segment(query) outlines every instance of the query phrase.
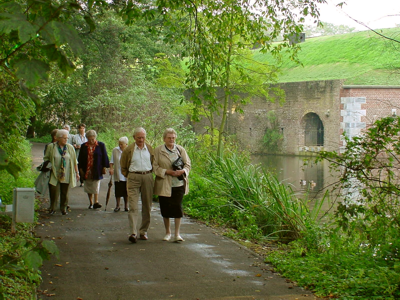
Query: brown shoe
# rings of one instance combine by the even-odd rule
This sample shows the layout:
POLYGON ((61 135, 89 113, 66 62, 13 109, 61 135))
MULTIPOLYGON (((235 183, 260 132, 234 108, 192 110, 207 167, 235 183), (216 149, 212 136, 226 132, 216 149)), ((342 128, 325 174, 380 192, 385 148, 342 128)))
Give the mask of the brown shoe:
POLYGON ((136 243, 137 242, 137 238, 135 234, 131 234, 133 235, 129 236, 129 241, 132 243, 136 243))
POLYGON ((147 234, 140 234, 140 239, 143 240, 148 240, 148 238, 147 234))

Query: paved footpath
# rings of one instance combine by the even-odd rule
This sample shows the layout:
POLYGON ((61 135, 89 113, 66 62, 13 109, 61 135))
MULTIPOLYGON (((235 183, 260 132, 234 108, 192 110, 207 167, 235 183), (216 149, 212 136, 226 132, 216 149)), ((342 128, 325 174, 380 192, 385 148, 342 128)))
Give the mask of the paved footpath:
MULTIPOLYGON (((174 299, 194 300, 217 299, 266 299, 273 300, 316 299, 311 293, 296 286, 270 271, 271 267, 263 263, 263 259, 230 239, 217 234, 211 228, 183 217, 181 231, 184 242, 178 243, 162 241, 164 234, 163 223, 157 203, 153 203, 152 218, 147 241, 138 240, 138 244, 133 244, 128 241, 128 212, 114 212, 115 200, 113 193, 106 211, 104 209, 109 177, 101 181, 100 202, 104 207, 96 210, 89 210, 87 196, 79 186, 70 191, 70 213, 64 216, 59 211, 51 216, 42 211, 36 231, 41 238, 53 240, 60 249, 60 257, 45 262, 42 271, 43 282, 38 295, 38 299, 55 299, 66 300, 81 299, 85 300, 174 299)), ((41 162, 44 144, 33 144, 32 153, 35 167, 41 162)), ((48 208, 48 200, 44 200, 42 208, 48 208)))

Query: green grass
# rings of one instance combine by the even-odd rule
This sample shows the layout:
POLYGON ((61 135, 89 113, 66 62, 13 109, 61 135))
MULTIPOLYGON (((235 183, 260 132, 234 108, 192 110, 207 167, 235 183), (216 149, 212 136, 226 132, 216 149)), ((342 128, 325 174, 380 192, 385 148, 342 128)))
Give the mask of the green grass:
MULTIPOLYGON (((400 69, 400 43, 396 43, 383 38, 370 31, 365 31, 361 32, 345 34, 341 35, 310 38, 301 44, 301 50, 298 57, 303 65, 298 65, 294 62, 288 59, 284 59, 282 63, 282 73, 278 82, 297 82, 302 81, 325 80, 345 79, 345 84, 364 85, 400 85, 400 72, 395 70, 400 69)), ((390 29, 385 29, 380 31, 385 35, 399 40, 400 28, 394 28, 390 29)), ((273 61, 269 54, 263 54, 259 52, 255 52, 254 59, 260 62, 269 62, 273 61)))
MULTIPOLYGON (((301 49, 298 55, 301 65, 299 65, 289 59, 287 54, 280 65, 281 67, 281 74, 278 79, 279 82, 294 82, 324 80, 336 80, 343 79, 346 85, 400 85, 400 28, 392 28, 388 29, 377 30, 382 34, 398 41, 397 43, 381 37, 371 31, 365 31, 332 36, 327 36, 311 38, 306 37, 306 41, 300 45, 301 49)), ((255 61, 263 63, 277 63, 271 55, 261 53, 255 49, 253 57, 255 61)), ((186 60, 182 60, 182 68, 187 71, 186 60)))

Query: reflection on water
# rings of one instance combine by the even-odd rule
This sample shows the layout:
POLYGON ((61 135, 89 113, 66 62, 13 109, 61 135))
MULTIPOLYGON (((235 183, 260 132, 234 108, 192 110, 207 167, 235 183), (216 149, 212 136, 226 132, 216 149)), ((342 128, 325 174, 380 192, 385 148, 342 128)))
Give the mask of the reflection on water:
POLYGON ((292 185, 293 190, 297 192, 310 190, 314 194, 321 194, 324 189, 335 181, 335 177, 330 174, 328 163, 324 162, 314 163, 313 160, 308 157, 270 155, 254 155, 252 158, 252 162, 261 164, 265 170, 267 170, 276 174, 279 180, 287 184, 292 185))

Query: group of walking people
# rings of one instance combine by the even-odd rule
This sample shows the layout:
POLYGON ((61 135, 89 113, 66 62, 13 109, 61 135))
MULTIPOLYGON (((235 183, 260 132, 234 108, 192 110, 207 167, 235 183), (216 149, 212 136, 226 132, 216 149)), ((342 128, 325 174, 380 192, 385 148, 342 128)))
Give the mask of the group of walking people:
POLYGON ((54 214, 57 201, 60 197, 60 210, 63 215, 68 214, 68 195, 69 189, 75 187, 79 180, 89 198, 89 210, 103 207, 98 200, 101 180, 109 167, 109 174, 114 177, 116 203, 115 212, 120 211, 120 200, 124 197, 124 210, 128 212, 128 216, 130 232, 129 241, 135 243, 139 240, 147 240, 153 196, 158 196, 162 216, 165 228, 165 235, 163 240, 168 241, 172 239, 177 242, 183 241, 180 232, 181 219, 183 215, 182 201, 184 195, 188 193, 188 177, 191 166, 190 159, 185 149, 181 146, 176 144, 177 132, 171 128, 166 129, 163 135, 164 144, 154 149, 146 141, 146 130, 141 127, 135 129, 133 134, 134 142, 128 146, 128 137, 120 137, 117 147, 113 149, 110 161, 104 143, 97 141, 97 133, 93 130, 85 131, 86 126, 81 124, 77 135, 73 136, 69 134, 69 126, 52 132, 53 141, 45 147, 44 161, 51 163, 49 184, 50 198, 50 214, 54 214), (172 235, 170 219, 175 219, 174 236, 172 235), (138 225, 139 213, 139 199, 141 199, 141 223, 138 225))

